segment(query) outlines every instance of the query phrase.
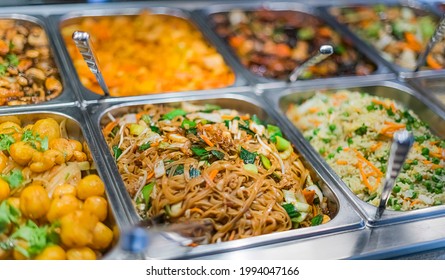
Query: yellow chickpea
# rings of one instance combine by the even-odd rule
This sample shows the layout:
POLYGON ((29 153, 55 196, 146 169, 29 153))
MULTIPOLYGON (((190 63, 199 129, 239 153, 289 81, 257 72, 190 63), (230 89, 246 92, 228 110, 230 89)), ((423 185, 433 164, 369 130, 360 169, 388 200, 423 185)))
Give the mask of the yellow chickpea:
POLYGON ((60 220, 60 236, 62 243, 66 246, 70 248, 77 247, 82 247, 92 243, 93 239, 93 235, 94 229, 98 221, 98 217, 87 211, 81 210, 77 210, 64 216, 60 220))
POLYGON ((31 164, 29 166, 30 170, 37 173, 41 173, 46 171, 52 168, 55 164, 55 160, 44 153, 36 151, 33 155, 31 164))
POLYGON ((48 150, 44 152, 44 156, 50 159, 54 162, 59 165, 64 163, 66 161, 63 152, 61 152, 57 150, 48 150))
POLYGON ((8 163, 8 158, 1 150, 0 152, 0 172, 1 174, 7 165, 8 163))
POLYGON ((12 134, 18 132, 20 132, 22 129, 20 125, 14 122, 10 121, 5 121, 7 122, 0 123, 0 134, 12 134))
POLYGON ((58 186, 54 189, 53 196, 52 194, 53 199, 55 198, 59 198, 65 195, 70 195, 77 196, 77 192, 75 187, 69 184, 63 184, 59 186, 58 186))
POLYGON ((66 258, 66 254, 65 250, 61 247, 57 245, 51 245, 47 247, 46 247, 43 251, 34 258, 37 260, 65 260, 66 258))
POLYGON ((8 198, 10 194, 10 189, 9 185, 6 181, 1 178, 0 179, 0 202, 8 198))
POLYGON ((104 195, 105 191, 105 187, 104 184, 98 175, 93 174, 85 177, 81 179, 77 187, 77 194, 79 199, 84 200, 89 197, 92 196, 100 196, 104 195))
POLYGON ((96 260, 97 258, 95 252, 91 249, 87 247, 81 247, 79 248, 75 248, 69 249, 66 253, 67 259, 70 260, 96 260))
POLYGON ((78 162, 87 161, 87 156, 84 152, 74 151, 73 156, 70 160, 78 162))
POLYGON ((10 155, 14 161, 20 165, 25 166, 32 160, 33 156, 33 155, 36 151, 32 146, 27 143, 21 141, 19 142, 13 143, 10 147, 10 155))
POLYGON ((34 134, 38 134, 41 138, 48 137, 49 142, 54 139, 59 138, 60 138, 60 128, 58 122, 51 118, 45 118, 47 119, 42 119, 37 121, 33 126, 32 130, 34 134))
POLYGON ((65 195, 61 197, 53 199, 51 203, 50 207, 48 211, 47 216, 48 221, 52 222, 76 210, 80 209, 80 205, 81 206, 80 202, 75 196, 71 195, 65 195))
POLYGON ((49 148, 54 150, 59 151, 64 155, 65 159, 65 161, 69 161, 73 155, 74 149, 73 145, 71 143, 68 139, 62 138, 58 138, 51 140, 49 143, 49 148))
POLYGON ((103 221, 107 218, 108 212, 108 205, 107 201, 104 197, 98 196, 91 196, 86 199, 83 206, 83 209, 89 211, 95 215, 99 218, 99 221, 103 221))
POLYGON ((103 250, 109 247, 113 239, 113 233, 111 229, 99 221, 94 228, 93 237, 93 241, 91 245, 92 248, 95 249, 99 250, 103 250))
POLYGON ((69 143, 70 142, 72 146, 74 151, 82 152, 83 148, 82 144, 78 141, 73 139, 69 139, 69 143))
POLYGON ((46 215, 50 207, 50 200, 48 194, 43 186, 39 185, 33 185, 30 185, 23 190, 20 196, 20 209, 22 213, 27 217, 33 219, 38 219, 46 215))

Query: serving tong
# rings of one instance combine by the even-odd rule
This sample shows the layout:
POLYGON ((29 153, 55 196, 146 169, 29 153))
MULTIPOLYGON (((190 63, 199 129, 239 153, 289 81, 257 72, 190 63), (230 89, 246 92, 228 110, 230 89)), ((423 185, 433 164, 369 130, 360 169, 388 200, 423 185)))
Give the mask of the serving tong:
POLYGON ((310 58, 300 65, 295 68, 291 73, 288 78, 288 82, 292 83, 293 82, 297 81, 298 77, 308 68, 317 64, 324 60, 335 52, 331 45, 322 45, 317 52, 314 53, 310 58))
POLYGON ((110 96, 109 90, 106 84, 99 66, 97 57, 93 49, 91 42, 89 33, 82 31, 75 31, 72 36, 73 41, 87 64, 89 69, 95 76, 105 96, 110 96))
POLYGON ((386 174, 381 196, 380 202, 376 212, 375 219, 380 219, 384 211, 385 211, 387 202, 394 185, 396 179, 399 174, 401 169, 412 146, 414 141, 413 133, 406 130, 400 130, 394 133, 392 144, 390 148, 390 152, 386 174))
POLYGON ((445 14, 444 14, 441 19, 433 35, 430 39, 425 50, 419 55, 414 72, 417 72, 425 63, 426 59, 428 55, 437 43, 444 37, 445 33, 445 14))

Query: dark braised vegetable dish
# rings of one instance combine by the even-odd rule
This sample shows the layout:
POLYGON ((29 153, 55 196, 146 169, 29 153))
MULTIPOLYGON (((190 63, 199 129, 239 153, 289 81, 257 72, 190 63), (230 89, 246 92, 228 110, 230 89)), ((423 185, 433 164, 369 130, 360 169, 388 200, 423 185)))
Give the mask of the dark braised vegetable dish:
POLYGON ((8 19, 0 19, 0 105, 20 105, 37 103, 49 100, 58 96, 62 91, 63 87, 56 67, 52 58, 47 37, 43 28, 34 23, 22 20, 8 19))
POLYGON ((308 69, 301 78, 305 79, 349 75, 367 75, 372 73, 376 67, 353 47, 350 42, 341 39, 340 35, 322 21, 314 16, 296 11, 273 11, 261 9, 256 11, 249 11, 233 10, 229 12, 211 14, 214 30, 229 43, 239 57, 241 63, 254 73, 260 76, 277 79, 286 79, 293 69, 308 59, 321 45, 330 44, 334 46, 334 54, 324 61, 308 69))

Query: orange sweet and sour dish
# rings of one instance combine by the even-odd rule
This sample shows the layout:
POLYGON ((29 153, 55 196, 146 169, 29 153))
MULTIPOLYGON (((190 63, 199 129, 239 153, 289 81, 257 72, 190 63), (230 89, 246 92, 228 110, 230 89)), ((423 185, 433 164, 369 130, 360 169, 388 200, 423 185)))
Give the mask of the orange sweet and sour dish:
POLYGON ((159 15, 144 11, 138 15, 130 16, 112 16, 86 17, 74 23, 62 26, 62 32, 67 48, 83 86, 102 95, 102 91, 94 76, 90 71, 72 40, 72 35, 75 30, 89 32, 101 69, 112 96, 126 96, 177 91, 198 90, 226 87, 234 83, 235 76, 222 57, 203 37, 200 31, 185 19, 167 15, 159 15))

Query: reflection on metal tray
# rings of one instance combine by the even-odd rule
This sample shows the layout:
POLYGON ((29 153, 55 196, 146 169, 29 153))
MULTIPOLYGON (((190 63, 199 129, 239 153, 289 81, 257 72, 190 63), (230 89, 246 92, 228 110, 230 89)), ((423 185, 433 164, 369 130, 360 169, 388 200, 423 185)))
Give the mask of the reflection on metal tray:
MULTIPOLYGON (((211 37, 194 19, 191 14, 187 11, 175 8, 147 7, 140 5, 140 7, 129 8, 125 9, 112 9, 90 10, 87 12, 76 12, 60 15, 55 15, 50 17, 52 24, 58 26, 59 30, 55 31, 54 35, 62 46, 61 50, 67 59, 67 66, 73 74, 77 72, 71 60, 62 37, 61 34, 61 29, 70 25, 79 23, 82 19, 98 17, 110 17, 122 15, 131 17, 139 14, 143 11, 147 11, 153 14, 166 15, 170 15, 174 17, 184 19, 191 23, 198 31, 202 33, 204 41, 208 42, 215 50, 218 53, 223 57, 225 65, 232 71, 235 76, 235 82, 227 87, 231 88, 243 85, 247 84, 246 83, 242 76, 238 74, 236 69, 231 65, 233 64, 230 59, 226 59, 224 52, 218 45, 213 42, 211 37)), ((87 101, 93 101, 101 99, 106 99, 110 100, 122 98, 123 97, 111 97, 105 98, 84 87, 80 82, 78 75, 73 75, 81 93, 81 98, 87 101)), ((147 94, 142 93, 138 95, 133 96, 134 100, 147 98, 147 94)), ((162 94, 171 94, 171 92, 164 93, 159 92, 157 93, 151 93, 149 98, 162 94)), ((198 88, 192 91, 201 92, 203 91, 198 88)))
MULTIPOLYGON (((295 145, 296 150, 300 152, 305 160, 306 166, 313 173, 316 180, 320 182, 320 186, 331 202, 329 206, 335 217, 329 222, 320 226, 304 228, 243 239, 208 245, 201 245, 195 248, 172 248, 172 250, 153 250, 149 256, 154 258, 192 257, 190 256, 212 254, 224 251, 258 246, 264 244, 282 242, 288 240, 301 240, 313 236, 319 236, 335 232, 351 230, 362 226, 361 220, 341 194, 333 187, 329 181, 325 180, 326 175, 321 173, 317 167, 312 162, 312 156, 302 151, 298 145, 295 145)), ((260 101, 255 100, 255 95, 251 94, 226 94, 222 95, 218 94, 211 94, 205 98, 198 96, 184 96, 180 98, 174 98, 158 100, 154 102, 149 102, 152 104, 171 104, 182 101, 189 101, 195 104, 213 104, 221 106, 223 108, 234 109, 244 113, 255 114, 269 123, 277 123, 274 116, 270 115, 270 108, 268 108, 260 101)), ((104 155, 104 159, 109 162, 113 162, 113 158, 101 133, 101 127, 109 121, 108 112, 114 116, 118 116, 124 113, 133 111, 142 104, 146 104, 148 102, 140 103, 130 102, 132 103, 119 103, 113 106, 105 105, 98 106, 94 105, 89 106, 88 110, 92 113, 93 124, 96 132, 95 136, 101 140, 99 144, 104 155)), ((110 173, 114 174, 114 180, 118 185, 122 197, 124 197, 125 207, 128 211, 134 222, 138 222, 139 218, 135 210, 115 164, 110 164, 110 173)), ((297 141, 283 128, 283 132, 293 144, 297 141)), ((158 246, 163 248, 163 243, 159 243, 158 246)))
MULTIPOLYGON (((270 3, 240 2, 242 3, 214 5, 202 10, 198 10, 196 13, 200 15, 199 19, 204 20, 208 26, 215 27, 215 25, 212 21, 211 17, 220 13, 224 14, 234 10, 247 11, 255 11, 260 9, 264 9, 278 12, 287 11, 306 14, 313 17, 318 20, 333 28, 339 35, 344 37, 346 41, 351 42, 351 47, 355 47, 358 53, 363 55, 363 57, 369 60, 369 64, 375 64, 376 69, 372 74, 365 76, 360 76, 361 79, 374 78, 379 77, 381 78, 387 75, 390 75, 390 71, 383 64, 379 63, 379 58, 375 59, 373 55, 362 51, 357 45, 355 41, 348 36, 344 36, 342 28, 335 26, 332 22, 326 21, 324 15, 318 11, 315 7, 308 6, 300 3, 282 2, 274 3, 270 3)), ((242 71, 242 72, 252 83, 269 84, 268 86, 283 86, 286 82, 275 79, 267 78, 256 75, 241 64, 239 57, 231 47, 220 36, 216 39, 228 49, 228 53, 236 59, 238 66, 242 71)), ((338 78, 333 76, 325 79, 318 78, 311 81, 315 83, 323 82, 338 78)), ((356 79, 358 76, 350 75, 342 76, 343 79, 356 79)))
MULTIPOLYGON (((363 83, 343 84, 340 88, 337 84, 330 87, 321 87, 306 89, 287 89, 280 91, 272 90, 265 93, 265 97, 278 107, 280 112, 283 113, 287 110, 289 104, 295 103, 299 100, 311 97, 315 94, 315 90, 320 90, 324 89, 331 90, 335 90, 344 89, 353 91, 355 90, 368 93, 372 95, 393 99, 415 112, 423 121, 430 125, 431 131, 440 137, 445 138, 445 113, 437 110, 431 110, 430 101, 426 99, 410 88, 396 82, 387 82, 363 83)), ((445 206, 437 206, 424 209, 415 210, 404 212, 390 211, 386 211, 381 220, 374 220, 376 208, 375 207, 359 199, 346 185, 340 178, 305 139, 302 144, 306 146, 310 149, 317 159, 340 186, 347 196, 356 203, 362 213, 365 215, 369 225, 376 226, 400 222, 425 218, 440 215, 445 215, 445 206)), ((286 120, 287 125, 293 127, 293 132, 297 135, 299 139, 304 139, 301 132, 293 126, 287 118, 286 120)))
POLYGON ((8 119, 12 119, 12 118, 20 120, 22 124, 33 124, 37 121, 42 119, 49 118, 56 120, 59 124, 64 121, 65 123, 66 134, 71 138, 87 145, 92 155, 93 163, 96 167, 92 167, 91 170, 95 169, 105 184, 105 193, 108 203, 108 215, 104 223, 110 227, 114 234, 112 246, 115 246, 121 230, 129 226, 128 218, 123 210, 120 202, 115 193, 114 187, 107 178, 108 176, 100 161, 97 157, 97 153, 93 143, 91 141, 87 135, 89 134, 84 123, 86 123, 79 108, 66 108, 62 109, 58 108, 50 111, 36 110, 18 113, 0 113, 0 117, 5 117, 8 119))

